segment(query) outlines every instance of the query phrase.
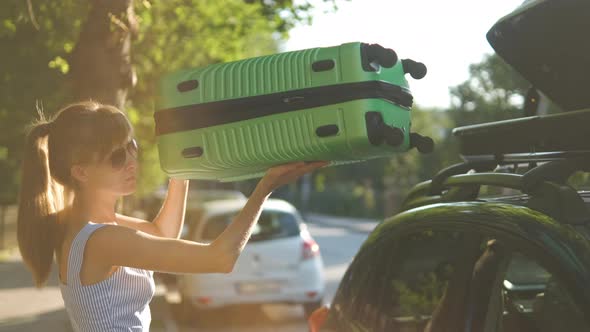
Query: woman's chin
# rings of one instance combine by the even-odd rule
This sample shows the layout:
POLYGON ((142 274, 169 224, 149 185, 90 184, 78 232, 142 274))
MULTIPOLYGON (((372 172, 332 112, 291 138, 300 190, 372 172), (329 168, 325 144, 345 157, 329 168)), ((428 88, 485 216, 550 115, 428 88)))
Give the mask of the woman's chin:
POLYGON ((136 191, 136 184, 134 180, 132 183, 128 183, 125 187, 124 191, 123 189, 123 194, 124 196, 134 194, 136 191))
POLYGON ((135 189, 133 190, 128 191, 122 196, 128 196, 133 194, 137 191, 135 189))

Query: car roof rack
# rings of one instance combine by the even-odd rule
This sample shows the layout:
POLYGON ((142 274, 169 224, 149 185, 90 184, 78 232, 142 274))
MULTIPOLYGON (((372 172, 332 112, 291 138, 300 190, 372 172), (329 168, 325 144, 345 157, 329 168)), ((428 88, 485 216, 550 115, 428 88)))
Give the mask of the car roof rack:
POLYGON ((509 120, 486 123, 455 128, 452 133, 459 140, 460 152, 464 160, 494 160, 500 163, 508 163, 538 161, 546 161, 567 158, 572 155, 586 154, 590 149, 590 109, 557 114, 532 116, 509 120))
POLYGON ((531 198, 525 204, 530 208, 544 213, 563 223, 578 225, 590 223, 590 213, 585 203, 576 190, 567 184, 567 179, 577 171, 590 172, 590 131, 587 127, 590 122, 590 109, 567 113, 542 116, 537 116, 456 128, 453 132, 460 140, 461 152, 464 162, 446 168, 437 173, 430 181, 423 182, 415 186, 406 197, 402 205, 403 210, 434 203, 477 200, 482 185, 486 185, 517 189, 531 198), (523 174, 501 173, 497 172, 498 168, 505 165, 514 165, 515 169, 523 163, 528 165, 528 171, 523 174))
MULTIPOLYGON (((583 199, 574 188, 565 183, 566 179, 577 170, 572 161, 567 160, 562 163, 558 161, 553 161, 536 167, 524 174, 519 174, 488 172, 450 175, 446 177, 435 177, 439 182, 427 181, 415 186, 406 197, 402 204, 402 210, 407 210, 413 208, 431 204, 450 202, 471 201, 478 200, 481 186, 485 185, 516 189, 529 196, 525 206, 548 215, 562 223, 577 225, 586 225, 590 223, 590 213, 583 199), (548 174, 553 170, 557 171, 555 175, 548 174), (441 192, 436 194, 437 189, 441 192)), ((462 163, 454 166, 457 170, 462 167, 462 163)), ((590 164, 590 159, 585 160, 586 165, 590 164)))

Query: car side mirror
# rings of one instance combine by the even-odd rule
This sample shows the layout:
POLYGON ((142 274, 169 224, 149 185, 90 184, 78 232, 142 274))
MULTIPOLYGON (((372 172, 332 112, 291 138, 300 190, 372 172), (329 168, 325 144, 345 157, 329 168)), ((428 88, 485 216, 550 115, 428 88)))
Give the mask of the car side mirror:
POLYGON ((323 305, 323 306, 317 309, 309 316, 308 321, 308 325, 310 332, 319 332, 321 327, 323 326, 327 318, 329 310, 329 308, 327 305, 323 305))

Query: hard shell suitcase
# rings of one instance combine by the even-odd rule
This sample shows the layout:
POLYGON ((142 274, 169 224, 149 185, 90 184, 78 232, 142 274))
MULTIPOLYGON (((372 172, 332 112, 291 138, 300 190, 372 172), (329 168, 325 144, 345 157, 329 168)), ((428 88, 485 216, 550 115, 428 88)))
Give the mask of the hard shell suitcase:
POLYGON ((487 33, 487 39, 496 52, 500 56, 520 73, 535 87, 567 111, 581 109, 590 107, 590 94, 588 90, 590 86, 590 40, 586 34, 590 31, 590 0, 528 0, 511 13, 500 19, 487 33))
POLYGON ((295 161, 328 160, 335 165, 388 156, 395 152, 405 151, 414 146, 423 151, 432 149, 432 140, 410 132, 411 123, 410 110, 413 101, 405 76, 406 72, 419 79, 426 74, 426 66, 409 59, 398 61, 395 51, 373 44, 365 44, 356 42, 333 47, 319 48, 284 53, 174 72, 164 77, 160 83, 160 99, 155 113, 156 131, 161 167, 169 175, 176 178, 217 180, 225 182, 260 177, 270 166, 295 161))

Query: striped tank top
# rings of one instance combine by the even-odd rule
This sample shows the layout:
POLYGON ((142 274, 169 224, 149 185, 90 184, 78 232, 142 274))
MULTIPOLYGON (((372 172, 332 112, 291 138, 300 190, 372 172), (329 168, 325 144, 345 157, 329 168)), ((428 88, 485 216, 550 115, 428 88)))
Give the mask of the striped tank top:
POLYGON ((149 331, 151 320, 151 314, 149 304, 155 292, 155 285, 152 271, 127 267, 120 267, 110 276, 106 279, 97 283, 89 285, 81 285, 80 275, 85 245, 90 235, 97 229, 106 225, 89 222, 81 229, 72 242, 67 263, 67 285, 60 282, 60 289, 68 315, 74 331, 88 332, 101 331, 149 331))

